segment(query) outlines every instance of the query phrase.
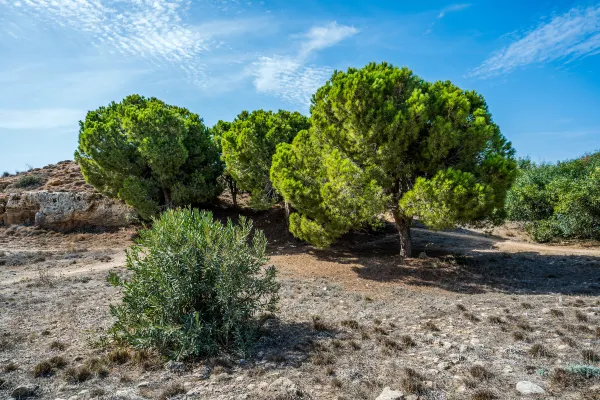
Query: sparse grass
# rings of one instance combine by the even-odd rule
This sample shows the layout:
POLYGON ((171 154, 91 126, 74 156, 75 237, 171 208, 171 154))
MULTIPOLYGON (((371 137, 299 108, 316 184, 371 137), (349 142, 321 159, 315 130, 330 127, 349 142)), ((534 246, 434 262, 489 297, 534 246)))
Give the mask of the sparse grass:
POLYGON ((473 365, 469 370, 470 374, 475 378, 481 380, 487 380, 493 377, 493 374, 484 367, 480 365, 473 365))
POLYGON ((485 389, 480 389, 471 395, 471 400, 493 400, 498 398, 492 391, 485 389))
POLYGON ((587 349, 582 351, 582 356, 585 362, 588 363, 596 363, 600 361, 600 356, 592 350, 587 349))
POLYGON ((551 309, 550 312, 551 315, 555 317, 564 317, 564 312, 560 310, 556 309, 551 309))
POLYGON ((359 323, 355 320, 345 320, 341 322, 341 326, 349 328, 354 330, 358 330, 360 327, 359 323))
POLYGON ((469 321, 474 322, 480 322, 480 320, 477 316, 472 313, 468 313, 468 312, 463 314, 469 321))
POLYGON ((47 377, 52 376, 55 372, 55 371, 52 365, 49 361, 43 361, 35 365, 33 370, 33 374, 35 378, 42 377, 47 377))
POLYGON ((384 329, 379 326, 375 326, 373 329, 373 332, 377 334, 384 335, 382 336, 387 336, 388 334, 388 332, 384 329))
POLYGON ((362 340, 366 340, 370 339, 370 336, 368 332, 363 330, 361 333, 361 338, 362 340))
POLYGON ((431 321, 427 321, 423 326, 424 329, 427 330, 434 332, 438 332, 441 330, 431 321))
POLYGON ((314 316, 312 317, 313 329, 319 332, 327 332, 331 330, 330 326, 324 322, 320 316, 314 316))
POLYGON ((93 377, 93 375, 89 368, 85 366, 80 366, 75 368, 68 368, 65 372, 65 378, 69 383, 74 384, 85 382, 93 377))
POLYGON ((181 394, 187 393, 182 383, 174 383, 164 389, 158 397, 159 400, 167 400, 175 397, 181 394))
POLYGON ((68 363, 63 356, 55 356, 51 358, 50 357, 49 361, 52 365, 54 368, 61 369, 65 367, 68 363))
POLYGON ((552 355, 550 351, 543 345, 538 343, 536 343, 530 348, 528 352, 531 356, 536 357, 551 357, 552 355))
POLYGON ((335 364, 335 356, 329 353, 324 352, 320 352, 312 356, 311 360, 314 365, 317 365, 322 366, 335 364))
POLYGON ((576 341, 575 340, 571 338, 566 336, 562 336, 561 339, 562 342, 570 346, 571 347, 577 347, 576 341))
POLYGON ((489 316, 488 318, 488 322, 494 324, 504 324, 504 321, 498 316, 489 316))
POLYGON ((401 344, 407 347, 414 347, 416 346, 416 342, 409 336, 408 335, 404 335, 400 338, 401 344))
POLYGON ((404 373, 400 381, 401 388, 407 393, 414 394, 424 394, 424 387, 422 381, 423 377, 411 368, 405 368, 404 373))
POLYGON ((43 178, 39 175, 28 175, 20 177, 14 185, 15 187, 20 188, 28 188, 36 186, 40 186, 43 182, 43 178))
POLYGON ((128 362, 131 358, 131 353, 126 349, 114 349, 114 350, 110 352, 107 356, 107 358, 111 363, 118 364, 124 364, 128 362))
POLYGON ((332 387, 337 388, 341 388, 343 385, 342 381, 339 379, 334 377, 333 379, 332 377, 331 383, 330 381, 332 387))
POLYGON ((11 373, 9 372, 17 371, 19 368, 17 364, 13 362, 9 362, 9 363, 5 365, 3 369, 4 373, 11 373))
POLYGON ((532 326, 525 322, 521 322, 523 323, 518 323, 516 326, 524 331, 529 332, 533 332, 534 330, 532 326))
POLYGON ((357 342, 353 340, 349 342, 349 343, 352 349, 356 350, 360 350, 361 349, 361 345, 357 342))
POLYGON ((530 303, 524 302, 522 303, 521 304, 522 308, 525 309, 532 309, 533 307, 530 303))
POLYGON ((588 322, 589 320, 588 316, 585 314, 578 310, 577 310, 575 314, 576 319, 580 322, 588 322))
POLYGON ((49 348, 52 350, 64 351, 67 346, 62 342, 58 341, 54 341, 50 344, 49 348))
POLYGON ((401 350, 402 348, 403 347, 394 340, 388 338, 384 338, 382 341, 382 345, 386 348, 392 350, 401 350))

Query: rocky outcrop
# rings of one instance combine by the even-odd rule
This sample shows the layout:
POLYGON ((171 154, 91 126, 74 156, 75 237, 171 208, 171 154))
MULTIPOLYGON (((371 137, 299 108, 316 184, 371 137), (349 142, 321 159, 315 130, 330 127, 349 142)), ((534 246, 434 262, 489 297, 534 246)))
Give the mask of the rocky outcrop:
POLYGON ((119 201, 108 198, 97 193, 83 192, 52 192, 44 190, 25 192, 0 194, 0 220, 4 225, 25 224, 34 224, 40 227, 62 231, 66 231, 78 228, 95 227, 103 227, 110 228, 126 226, 134 220, 135 212, 129 207, 119 201))

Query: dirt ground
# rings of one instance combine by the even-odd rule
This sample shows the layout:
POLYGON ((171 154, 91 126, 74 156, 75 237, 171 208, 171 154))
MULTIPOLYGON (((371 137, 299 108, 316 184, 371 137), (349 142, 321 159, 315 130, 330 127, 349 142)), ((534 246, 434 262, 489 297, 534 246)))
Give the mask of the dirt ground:
MULTIPOLYGON (((108 304, 119 302, 119 292, 105 281, 108 271, 123 272, 126 248, 131 245, 135 227, 118 231, 62 234, 25 227, 0 227, 0 398, 9 398, 15 387, 28 384, 39 385, 34 394, 41 399, 320 399, 376 399, 385 387, 402 392, 407 399, 526 399, 515 389, 518 381, 529 381, 546 390, 537 399, 600 399, 599 378, 567 379, 560 369, 582 364, 598 365, 600 349, 600 248, 594 244, 542 245, 526 242, 521 232, 504 227, 493 236, 465 228, 446 232, 432 232, 420 227, 413 229, 414 258, 401 262, 393 226, 376 233, 360 232, 349 235, 329 250, 319 250, 295 240, 286 232, 282 209, 261 213, 245 212, 268 237, 272 263, 277 267, 282 288, 278 318, 265 321, 265 332, 251 357, 241 360, 225 356, 188 364, 166 363, 150 353, 113 350, 107 343, 107 331, 111 324, 108 304)), ((230 209, 218 208, 213 211, 221 219, 234 215, 230 209)))

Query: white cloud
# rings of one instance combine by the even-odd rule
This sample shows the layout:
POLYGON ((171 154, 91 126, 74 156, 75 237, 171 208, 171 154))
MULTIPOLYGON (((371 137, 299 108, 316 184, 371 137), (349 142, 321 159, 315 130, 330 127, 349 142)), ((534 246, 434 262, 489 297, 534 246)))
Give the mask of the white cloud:
POLYGON ((326 67, 318 67, 306 66, 299 62, 291 58, 287 57, 276 56, 274 57, 261 57, 257 62, 253 64, 254 70, 253 74, 255 77, 254 83, 256 90, 260 93, 265 93, 274 95, 281 98, 287 102, 306 106, 310 103, 311 97, 321 85, 323 85, 331 75, 333 69, 326 67))
POLYGON ((334 45, 345 39, 358 33, 358 31, 355 27, 339 25, 335 21, 325 26, 311 28, 304 36, 307 40, 302 44, 301 55, 306 55, 314 51, 321 50, 334 45))
POLYGON ((563 15, 554 16, 548 20, 543 22, 523 35, 511 44, 497 52, 475 69, 471 71, 470 76, 483 78, 508 73, 517 69, 526 67, 533 64, 539 64, 559 60, 567 61, 600 53, 600 5, 583 8, 573 8, 563 15))
POLYGON ((304 38, 297 56, 282 56, 260 57, 258 61, 252 64, 252 70, 250 74, 255 77, 254 82, 255 87, 258 92, 272 94, 288 102, 298 104, 307 107, 312 96, 320 86, 324 84, 331 75, 333 68, 310 66, 305 62, 311 53, 333 46, 341 41, 358 33, 356 28, 338 24, 334 22, 324 26, 311 28, 306 34, 299 36, 304 38))
POLYGON ((425 34, 430 34, 435 24, 449 13, 453 12, 457 12, 468 8, 472 5, 470 4, 464 3, 460 3, 458 4, 453 4, 442 9, 439 13, 436 19, 431 23, 429 27, 424 33, 425 34))
POLYGON ((85 110, 69 108, 44 108, 40 109, 33 109, 29 110, 21 109, 0 109, 0 129, 21 130, 31 129, 44 130, 49 130, 58 128, 69 127, 76 131, 78 125, 78 121, 85 117, 85 110))

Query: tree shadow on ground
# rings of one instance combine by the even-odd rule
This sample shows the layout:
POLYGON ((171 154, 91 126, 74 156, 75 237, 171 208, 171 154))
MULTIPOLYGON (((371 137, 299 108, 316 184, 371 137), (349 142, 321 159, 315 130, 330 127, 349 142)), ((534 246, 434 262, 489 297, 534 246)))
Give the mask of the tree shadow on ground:
MULTIPOLYGON (((499 292, 521 294, 561 294, 600 295, 600 256, 584 250, 576 254, 561 254, 561 246, 540 247, 540 252, 535 249, 537 245, 516 247, 508 251, 498 250, 505 239, 461 228, 449 231, 435 232, 417 224, 412 230, 413 258, 402 261, 399 255, 399 243, 395 225, 388 223, 377 231, 357 231, 346 234, 329 249, 317 249, 292 237, 287 230, 284 209, 275 208, 268 211, 258 212, 243 210, 241 214, 253 219, 255 228, 263 230, 269 241, 269 251, 275 255, 297 255, 308 254, 321 261, 336 263, 361 279, 443 289, 454 292, 465 293, 499 292), (425 253, 424 258, 419 258, 420 253, 425 253), (547 249, 551 254, 542 254, 547 249)), ((240 213, 229 209, 215 212, 216 217, 237 219, 240 213)))

